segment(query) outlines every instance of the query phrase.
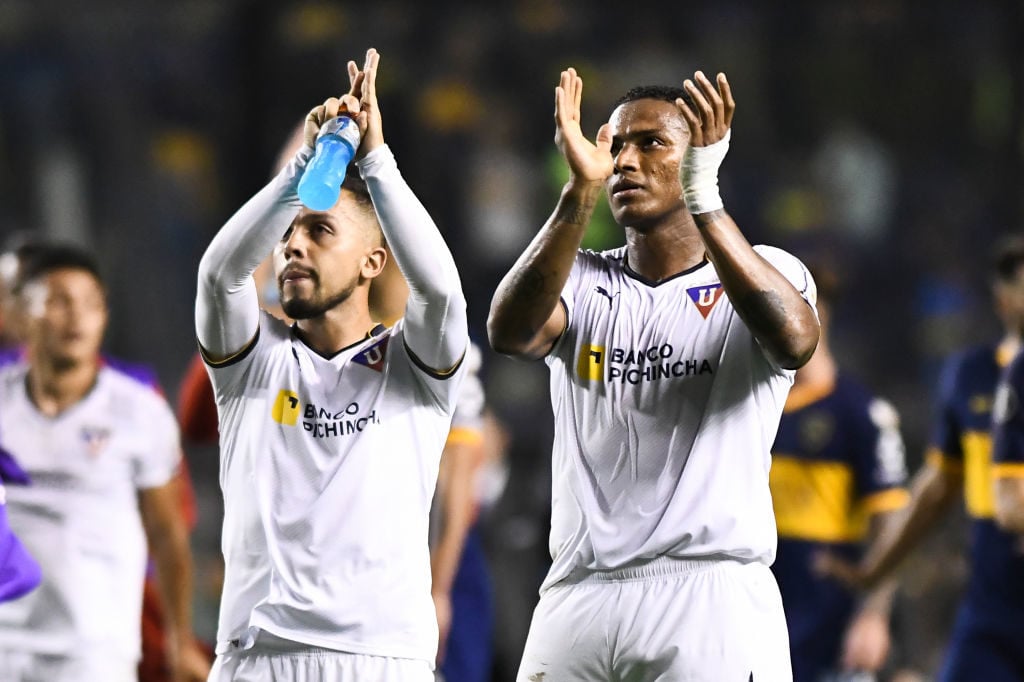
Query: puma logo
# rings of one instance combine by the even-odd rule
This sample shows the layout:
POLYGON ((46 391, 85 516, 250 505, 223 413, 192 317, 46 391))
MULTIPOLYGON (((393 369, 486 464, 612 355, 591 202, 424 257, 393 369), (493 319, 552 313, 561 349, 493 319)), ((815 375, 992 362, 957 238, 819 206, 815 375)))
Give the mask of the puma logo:
POLYGON ((614 297, 618 296, 620 292, 616 292, 613 294, 609 293, 604 287, 598 285, 595 287, 595 291, 608 299, 610 309, 612 306, 614 297))

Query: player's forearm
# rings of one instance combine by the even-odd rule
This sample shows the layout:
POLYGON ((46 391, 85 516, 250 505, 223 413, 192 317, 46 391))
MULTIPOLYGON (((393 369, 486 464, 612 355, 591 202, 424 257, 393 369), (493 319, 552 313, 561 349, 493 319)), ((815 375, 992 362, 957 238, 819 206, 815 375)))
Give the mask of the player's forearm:
POLYGON ((296 189, 303 168, 313 150, 303 147, 293 160, 262 189, 237 211, 218 232, 204 254, 199 264, 196 315, 196 331, 200 344, 209 355, 218 358, 227 357, 242 349, 252 338, 258 325, 258 298, 252 275, 256 268, 271 252, 294 218, 300 207, 296 189))
POLYGON ((701 233, 709 259, 713 262, 723 287, 736 311, 765 350, 779 366, 789 369, 799 368, 810 358, 818 342, 820 327, 812 309, 792 284, 774 267, 753 249, 730 216, 722 209, 693 216, 701 233))
POLYGON ((451 253, 433 220, 401 175, 391 150, 385 145, 373 150, 357 163, 362 177, 366 181, 382 230, 397 264, 408 284, 410 291, 406 311, 406 341, 422 362, 435 369, 445 369, 454 366, 464 354, 468 340, 468 324, 466 320, 466 302, 457 268, 451 253))
POLYGON ((919 543, 922 538, 937 522, 959 494, 959 480, 948 473, 930 465, 926 465, 915 477, 911 487, 911 500, 887 528, 881 531, 877 540, 869 549, 861 563, 861 567, 866 586, 873 587, 892 573, 919 543))
POLYGON ((602 190, 601 183, 577 183, 571 180, 564 188, 554 211, 542 228, 500 283, 493 296, 487 326, 490 343, 496 351, 511 355, 519 355, 529 348, 559 303, 562 291, 568 279, 581 243, 602 190))
POLYGON ((192 639, 192 562, 186 527, 182 519, 162 521, 150 534, 150 549, 156 564, 158 585, 164 602, 165 629, 173 642, 184 646, 192 639))

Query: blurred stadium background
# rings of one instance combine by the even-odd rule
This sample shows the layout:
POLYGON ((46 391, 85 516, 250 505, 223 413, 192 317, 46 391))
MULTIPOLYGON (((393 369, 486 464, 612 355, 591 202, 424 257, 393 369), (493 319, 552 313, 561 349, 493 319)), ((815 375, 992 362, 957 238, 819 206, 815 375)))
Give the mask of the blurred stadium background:
MULTIPOLYGON (((551 210, 564 173, 552 142, 553 89, 562 68, 575 65, 584 77, 584 129, 594 133, 616 97, 634 84, 679 83, 696 69, 727 72, 738 103, 733 142, 720 182, 727 207, 752 241, 776 244, 838 271, 844 284, 833 331, 840 361, 900 409, 911 467, 916 469, 927 433, 937 361, 951 350, 998 334, 986 287, 990 248, 998 236, 1024 228, 1024 4, 1010 0, 915 3, 898 0, 767 3, 733 0, 711 3, 512 0, 502 3, 379 1, 374 2, 185 0, 0 0, 0 236, 71 239, 97 250, 112 283, 113 322, 106 347, 114 354, 154 364, 172 401, 195 346, 192 328, 195 271, 201 252, 221 223, 265 181, 286 135, 312 105, 347 88, 344 63, 374 45, 382 54, 380 84, 385 133, 407 178, 445 232, 461 267, 474 336, 483 341, 487 307, 495 284, 551 210)), ((545 366, 514 363, 489 353, 484 364, 490 404, 510 433, 508 487, 484 520, 496 576, 499 618, 496 680, 511 679, 546 560, 550 413, 545 366)), ((901 654, 927 671, 935 667, 962 575, 960 528, 953 523, 917 562, 905 599, 913 606, 901 620, 901 654)), ((200 500, 201 522, 194 539, 200 571, 199 633, 212 638, 218 589, 220 503, 215 451, 190 447, 188 455, 200 500)), ((592 228, 587 244, 601 248, 620 244, 621 234, 604 214, 592 228)))

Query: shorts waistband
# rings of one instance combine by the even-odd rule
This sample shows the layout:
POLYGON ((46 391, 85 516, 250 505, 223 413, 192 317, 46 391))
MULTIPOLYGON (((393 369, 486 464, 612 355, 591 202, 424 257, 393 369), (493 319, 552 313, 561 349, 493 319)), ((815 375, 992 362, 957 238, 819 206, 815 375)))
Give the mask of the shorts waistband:
POLYGON ((579 568, 574 569, 559 585, 569 585, 573 584, 640 581, 668 576, 689 575, 722 568, 728 566, 740 566, 758 562, 754 560, 743 560, 728 556, 685 557, 661 556, 653 559, 636 561, 620 568, 608 570, 595 570, 579 568))

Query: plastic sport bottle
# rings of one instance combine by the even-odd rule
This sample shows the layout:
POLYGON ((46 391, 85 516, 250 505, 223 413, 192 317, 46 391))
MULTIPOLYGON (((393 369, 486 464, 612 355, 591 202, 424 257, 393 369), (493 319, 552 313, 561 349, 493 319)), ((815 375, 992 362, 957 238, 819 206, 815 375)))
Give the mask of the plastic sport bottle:
POLYGON ((345 114, 325 121, 319 132, 314 154, 300 179, 297 190, 300 201, 311 210, 326 211, 333 207, 337 200, 345 177, 347 167, 360 143, 360 131, 355 121, 345 114))

